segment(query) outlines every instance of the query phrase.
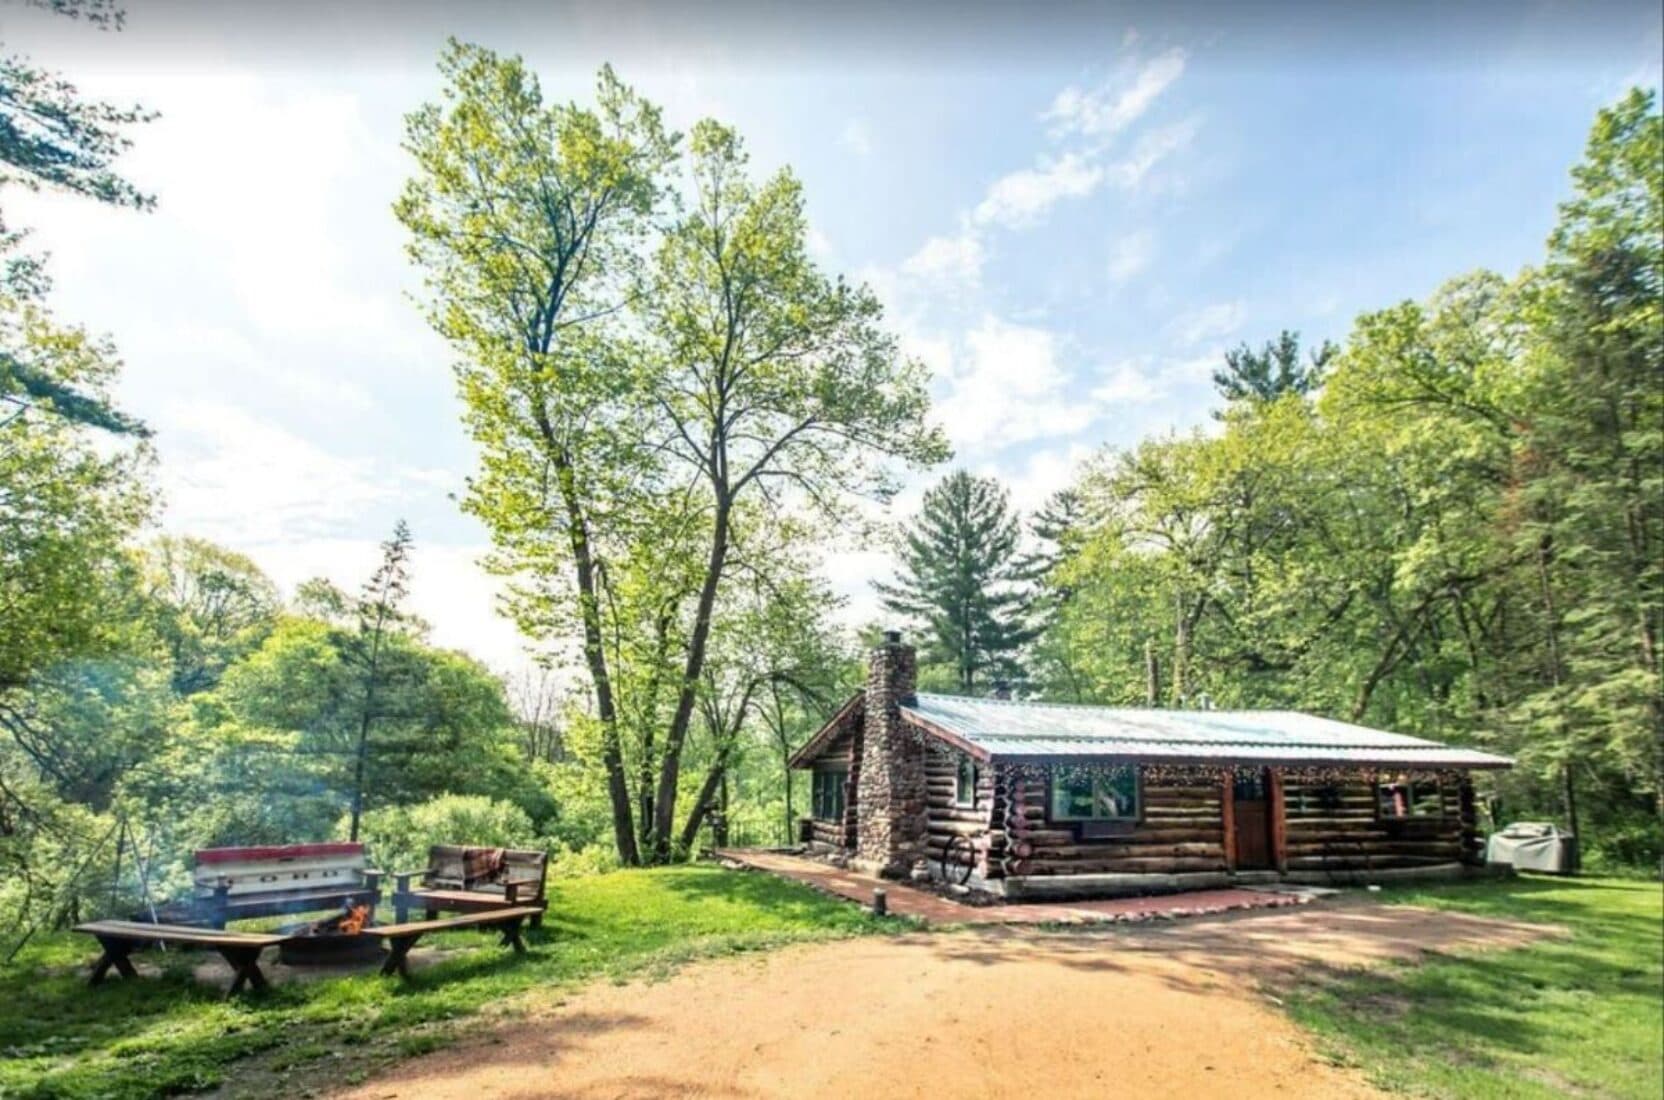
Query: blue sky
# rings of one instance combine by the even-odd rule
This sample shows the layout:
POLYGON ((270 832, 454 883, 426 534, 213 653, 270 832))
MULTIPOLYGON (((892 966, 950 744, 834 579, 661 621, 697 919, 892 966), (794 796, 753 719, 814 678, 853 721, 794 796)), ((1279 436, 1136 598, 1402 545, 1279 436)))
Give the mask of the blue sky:
MULTIPOLYGON (((552 95, 582 98, 603 61, 662 105, 677 128, 712 114, 742 130, 759 173, 789 164, 806 184, 815 250, 825 265, 878 288, 907 349, 933 366, 938 413, 964 466, 1004 478, 1021 508, 1034 505, 1095 448, 1206 422, 1213 398, 1207 375, 1225 347, 1296 328, 1310 340, 1343 338, 1357 312, 1427 295, 1447 278, 1484 266, 1510 273, 1537 259, 1596 110, 1634 83, 1658 86, 1663 45, 1657 4, 1398 5, 1373 15, 1299 4, 914 8, 899 16, 861 3, 814 15, 777 5, 524 8, 493 5, 199 5, 132 2, 126 32, 102 35, 35 11, 6 8, 3 42, 67 73, 88 92, 159 109, 122 163, 160 202, 153 215, 99 209, 61 196, 6 196, 8 210, 53 254, 59 312, 115 336, 126 363, 121 400, 157 430, 165 529, 201 534, 251 554, 286 587, 316 573, 356 586, 396 517, 408 517, 419 540, 413 601, 442 643, 468 649, 501 669, 520 663, 519 639, 491 610, 493 583, 474 565, 486 537, 449 499, 473 465, 442 347, 405 296, 415 286, 389 206, 409 168, 398 147, 402 115, 436 92, 433 62, 446 33, 526 56, 552 95)), ((845 546, 828 556, 828 574, 851 598, 852 621, 871 613, 868 579, 889 569, 884 553, 845 546)), ((897 502, 905 515, 929 474, 897 502)))

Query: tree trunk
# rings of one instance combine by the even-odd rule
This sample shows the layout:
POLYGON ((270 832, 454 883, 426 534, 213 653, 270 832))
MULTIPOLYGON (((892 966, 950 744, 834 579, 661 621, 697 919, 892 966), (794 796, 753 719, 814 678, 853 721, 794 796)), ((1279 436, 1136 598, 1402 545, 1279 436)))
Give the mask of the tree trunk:
MULTIPOLYGON (((626 866, 640 865, 640 859, 617 725, 616 709, 605 652, 594 563, 586 520, 578 500, 574 472, 563 456, 555 460, 557 479, 568 520, 568 528, 574 559, 584 640, 584 652, 595 693, 598 717, 602 728, 603 761, 607 773, 616 849, 621 863, 626 866)), ((552 443, 552 432, 544 422, 545 435, 552 443)))
POLYGON ((666 739, 660 770, 655 818, 653 859, 667 863, 672 857, 670 841, 674 828, 674 818, 681 754, 696 698, 698 683, 703 670, 715 603, 724 569, 728 550, 730 503, 724 490, 719 487, 707 570, 701 589, 676 709, 666 739))

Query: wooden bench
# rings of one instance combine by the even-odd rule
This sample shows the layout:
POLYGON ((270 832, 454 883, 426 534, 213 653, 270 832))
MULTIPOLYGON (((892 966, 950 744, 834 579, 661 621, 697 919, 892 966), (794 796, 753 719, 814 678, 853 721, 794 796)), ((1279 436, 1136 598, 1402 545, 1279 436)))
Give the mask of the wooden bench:
POLYGON ((282 943, 287 937, 282 935, 231 931, 135 921, 105 920, 77 925, 75 931, 95 936, 104 951, 90 974, 89 984, 96 986, 102 982, 112 967, 126 978, 137 977, 136 972, 128 957, 133 952, 157 943, 169 943, 210 948, 218 952, 232 968, 236 975, 228 993, 237 994, 247 985, 257 990, 264 990, 268 984, 258 966, 258 959, 263 949, 282 943))
POLYGON ((430 921, 443 912, 475 913, 522 906, 538 910, 530 925, 540 928, 546 901, 547 852, 532 850, 476 848, 454 845, 435 845, 430 848, 428 865, 424 870, 395 873, 395 887, 392 898, 397 922, 405 924, 412 909, 422 909, 430 921))
POLYGON ((539 917, 543 910, 533 906, 516 906, 462 914, 458 916, 366 928, 362 934, 378 937, 389 944, 389 954, 381 970, 384 975, 397 974, 409 978, 406 956, 421 938, 428 933, 470 928, 500 931, 502 944, 512 947, 517 954, 524 953, 525 949, 520 930, 522 922, 539 917))
POLYGON ((166 923, 203 924, 222 930, 230 920, 366 906, 373 912, 380 896, 382 872, 370 868, 363 844, 347 842, 204 849, 194 853, 193 875, 194 895, 186 901, 163 906, 157 916, 166 923))

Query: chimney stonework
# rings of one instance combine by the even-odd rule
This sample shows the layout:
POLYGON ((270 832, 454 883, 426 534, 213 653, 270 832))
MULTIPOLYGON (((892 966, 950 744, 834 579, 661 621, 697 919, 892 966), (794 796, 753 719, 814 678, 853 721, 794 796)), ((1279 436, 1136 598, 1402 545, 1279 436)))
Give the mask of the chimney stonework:
POLYGON ((858 819, 856 861, 863 869, 892 876, 905 876, 916 859, 925 858, 927 830, 924 746, 921 738, 904 724, 898 708, 914 700, 916 688, 916 653, 913 647, 902 644, 899 633, 886 632, 884 643, 870 654, 857 800, 858 819))

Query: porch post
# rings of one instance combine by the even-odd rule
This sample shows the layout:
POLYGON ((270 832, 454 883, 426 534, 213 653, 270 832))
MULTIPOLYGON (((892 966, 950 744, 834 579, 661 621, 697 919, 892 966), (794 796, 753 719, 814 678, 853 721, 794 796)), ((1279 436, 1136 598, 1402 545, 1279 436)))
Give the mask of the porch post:
POLYGON ((1273 866, 1280 873, 1287 873, 1286 811, 1282 773, 1280 769, 1268 768, 1267 796, 1270 803, 1272 859, 1273 866))
POLYGON ((1236 830, 1234 806, 1234 769, 1227 769, 1223 775, 1221 789, 1222 831, 1226 871, 1234 873, 1237 868, 1237 862, 1235 846, 1236 830))

